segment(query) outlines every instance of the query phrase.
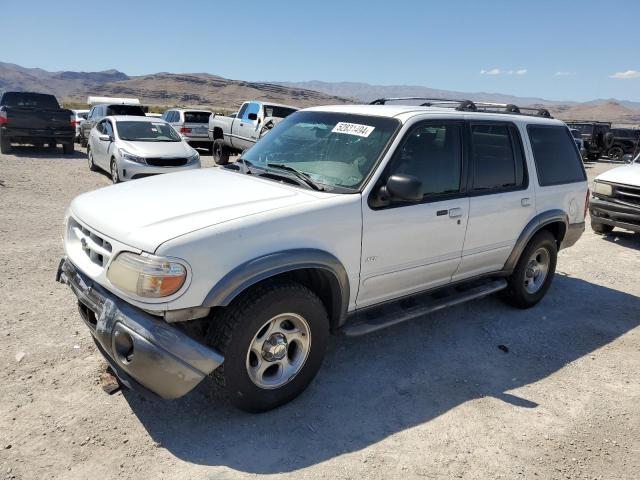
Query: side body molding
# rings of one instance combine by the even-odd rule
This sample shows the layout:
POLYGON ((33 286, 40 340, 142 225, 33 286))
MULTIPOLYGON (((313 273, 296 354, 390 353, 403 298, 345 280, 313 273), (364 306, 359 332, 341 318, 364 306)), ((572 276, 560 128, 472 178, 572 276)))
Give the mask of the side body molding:
POLYGON ((561 244, 568 227, 569 223, 567 214, 563 211, 559 209, 555 209, 543 212, 534 217, 525 227, 518 238, 514 247, 503 268, 505 272, 509 273, 513 271, 519 259, 522 252, 532 237, 543 227, 552 223, 561 223, 562 227, 559 233, 558 246, 561 244))
POLYGON ((332 309, 329 313, 336 325, 341 324, 346 316, 350 294, 350 288, 348 276, 342 263, 333 255, 325 251, 314 249, 294 249, 273 253, 251 260, 235 268, 222 278, 210 291, 203 302, 203 307, 228 306, 236 296, 252 285, 279 274, 305 269, 318 269, 330 274, 328 275, 332 298, 332 309))

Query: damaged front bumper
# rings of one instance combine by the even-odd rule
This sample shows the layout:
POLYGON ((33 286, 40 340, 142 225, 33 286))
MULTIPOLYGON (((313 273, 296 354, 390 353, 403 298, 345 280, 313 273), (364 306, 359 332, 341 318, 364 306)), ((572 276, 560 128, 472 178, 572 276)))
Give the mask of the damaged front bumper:
POLYGON ((67 259, 63 258, 58 269, 57 280, 68 285, 77 297, 81 316, 89 328, 99 349, 109 363, 121 382, 128 387, 146 394, 152 393, 166 399, 178 398, 188 393, 223 362, 223 356, 198 342, 176 328, 159 319, 128 304, 93 282, 83 274, 67 259))

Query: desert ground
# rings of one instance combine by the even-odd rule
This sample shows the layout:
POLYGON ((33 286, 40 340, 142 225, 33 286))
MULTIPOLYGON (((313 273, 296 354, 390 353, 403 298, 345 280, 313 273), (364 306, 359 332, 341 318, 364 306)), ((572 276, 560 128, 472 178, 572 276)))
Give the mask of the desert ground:
MULTIPOLYGON (((240 479, 264 475, 276 478, 467 479, 640 479, 640 236, 617 230, 605 237, 595 235, 589 227, 576 246, 560 253, 556 277, 546 298, 537 307, 521 312, 492 297, 459 306, 364 337, 334 336, 319 376, 302 396, 278 410, 258 415, 245 414, 222 402, 207 383, 182 399, 170 402, 147 400, 128 390, 109 395, 102 390, 98 378, 105 365, 78 314, 71 290, 53 280, 63 250, 61 240, 63 213, 74 195, 110 184, 109 176, 89 171, 83 151, 71 156, 28 147, 18 148, 0 159, 0 479, 240 479)), ((590 178, 616 165, 592 162, 586 166, 590 178)), ((211 157, 203 157, 205 166, 212 167, 211 157)))

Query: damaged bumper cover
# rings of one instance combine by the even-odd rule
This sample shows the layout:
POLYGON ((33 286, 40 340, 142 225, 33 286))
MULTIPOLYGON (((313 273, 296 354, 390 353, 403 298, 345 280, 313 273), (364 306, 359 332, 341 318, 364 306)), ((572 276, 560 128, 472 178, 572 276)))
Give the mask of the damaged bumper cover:
POLYGON ((57 280, 68 285, 77 297, 81 316, 89 328, 99 349, 109 363, 121 382, 126 386, 147 395, 151 393, 165 399, 179 398, 190 391, 223 362, 223 355, 201 344, 176 328, 159 319, 128 304, 91 281, 67 259, 63 258, 58 269, 57 280))

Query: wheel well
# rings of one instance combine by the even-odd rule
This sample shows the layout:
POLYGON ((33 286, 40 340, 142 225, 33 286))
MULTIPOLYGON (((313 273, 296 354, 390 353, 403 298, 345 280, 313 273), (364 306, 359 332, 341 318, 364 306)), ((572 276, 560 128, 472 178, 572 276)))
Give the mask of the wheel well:
POLYGON ((342 302, 340 286, 338 280, 335 275, 328 270, 317 268, 302 268, 277 274, 253 284, 242 293, 243 294, 260 285, 281 280, 290 280, 295 281, 305 286, 317 295, 325 306, 330 320, 330 328, 333 330, 339 326, 342 315, 342 302))
POLYGON ((545 225, 541 227, 539 231, 546 230, 550 232, 555 238, 557 243, 558 249, 559 249, 563 239, 566 233, 567 228, 565 222, 555 221, 557 222, 552 222, 545 225))
POLYGON ((214 127, 213 132, 213 136, 214 140, 224 138, 223 132, 221 128, 219 127, 214 127))

